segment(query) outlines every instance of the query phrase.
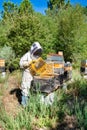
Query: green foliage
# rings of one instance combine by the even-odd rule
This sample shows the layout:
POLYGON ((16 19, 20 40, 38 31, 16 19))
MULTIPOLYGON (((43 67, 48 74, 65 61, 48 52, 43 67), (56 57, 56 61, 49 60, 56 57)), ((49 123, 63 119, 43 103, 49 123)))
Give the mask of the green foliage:
POLYGON ((84 54, 86 44, 86 40, 87 40, 85 36, 87 33, 86 25, 87 23, 85 21, 84 15, 82 11, 82 8, 78 5, 75 7, 70 7, 65 10, 61 10, 58 14, 58 18, 59 20, 58 25, 58 29, 55 43, 54 47, 55 46, 56 51, 62 50, 64 53, 65 59, 67 60, 78 61, 76 60, 81 59, 81 54, 84 54), (83 44, 83 49, 82 47, 83 44))
POLYGON ((63 5, 64 7, 65 1, 66 0, 49 0, 48 3, 48 9, 49 7, 52 11, 54 7, 55 9, 56 7, 56 10, 62 7, 63 5))
POLYGON ((20 68, 19 65, 20 58, 14 58, 16 59, 12 59, 11 62, 10 61, 7 65, 11 73, 13 70, 16 70, 20 68))
MULTIPOLYGON (((8 74, 5 73, 5 78, 1 72, 0 74, 0 83, 6 83, 8 78, 8 74)), ((1 90, 0 93, 2 90, 1 88, 1 90)))
POLYGON ((76 100, 75 109, 75 113, 78 120, 78 126, 82 129, 86 129, 87 128, 86 123, 87 125, 86 121, 87 123, 87 114, 86 107, 87 109, 87 104, 84 103, 84 100, 80 102, 76 100))
POLYGON ((40 32, 37 33, 39 33, 39 37, 38 42, 39 40, 43 48, 43 55, 45 58, 47 54, 53 52, 55 52, 54 47, 55 35, 56 29, 56 25, 55 20, 52 20, 52 18, 45 16, 43 16, 39 14, 39 15, 36 16, 39 18, 40 24, 40 32))
POLYGON ((0 37, 0 47, 2 47, 5 45, 12 47, 15 53, 16 57, 20 58, 23 54, 29 51, 31 44, 35 41, 39 41, 43 48, 43 57, 45 58, 48 53, 54 52, 63 51, 64 53, 65 60, 70 60, 74 62, 78 62, 82 59, 86 59, 87 57, 87 50, 86 52, 87 43, 86 45, 87 39, 87 22, 86 13, 84 13, 85 9, 78 5, 74 6, 70 5, 69 1, 57 1, 49 0, 48 3, 49 4, 48 8, 50 8, 53 6, 53 9, 51 10, 48 9, 48 14, 44 16, 39 13, 35 13, 29 0, 23 0, 19 6, 19 7, 14 4, 10 2, 4 2, 3 6, 4 6, 3 16, 1 21, 0 22, 0 32, 1 30, 0 37), (55 9, 59 9, 56 12, 55 9))
POLYGON ((87 6, 85 7, 83 7, 84 15, 85 13, 87 17, 87 6))
POLYGON ((9 1, 8 2, 4 2, 3 5, 4 11, 2 11, 2 17, 3 19, 7 19, 9 16, 11 19, 11 16, 12 18, 15 13, 16 11, 17 13, 18 6, 15 4, 9 1))
POLYGON ((35 41, 39 41, 43 48, 44 52, 46 52, 45 56, 49 51, 50 53, 50 50, 53 51, 53 44, 54 38, 53 40, 54 31, 56 30, 52 31, 52 27, 54 23, 53 23, 50 18, 49 20, 45 15, 44 17, 41 15, 36 14, 32 15, 27 15, 23 14, 16 19, 15 20, 15 25, 10 29, 8 34, 7 36, 7 40, 8 42, 6 43, 7 45, 12 47, 15 52, 17 57, 20 57, 21 56, 28 51, 29 51, 31 44, 35 41))
POLYGON ((6 60, 6 62, 8 62, 15 58, 15 54, 11 47, 10 46, 6 46, 6 45, 2 48, 0 48, 0 58, 2 58, 6 60))
POLYGON ((29 0, 23 0, 20 5, 18 13, 19 11, 20 14, 24 14, 22 13, 26 14, 31 13, 29 14, 33 13, 33 8, 29 0))
POLYGON ((16 56, 19 57, 19 56, 24 54, 25 52, 29 51, 30 47, 30 45, 36 40, 34 39, 38 39, 39 35, 38 36, 39 29, 40 31, 39 27, 40 29, 40 24, 38 23, 40 23, 37 17, 31 15, 25 16, 27 15, 23 15, 17 18, 19 19, 16 19, 15 24, 15 26, 13 28, 12 27, 8 35, 8 41, 10 42, 6 43, 11 46, 15 51, 16 52, 16 56), (38 29, 38 32, 37 31, 38 29))
POLYGON ((31 130, 31 127, 29 119, 30 114, 26 111, 26 112, 21 110, 21 111, 18 117, 16 118, 12 117, 14 116, 10 116, 3 110, 5 109, 3 109, 0 114, 0 124, 2 124, 2 127, 6 129, 7 130, 23 130, 21 129, 31 130))
POLYGON ((0 48, 4 46, 5 45, 7 41, 7 37, 6 36, 9 30, 9 28, 10 24, 9 26, 7 22, 6 24, 1 21, 0 24, 0 48))
MULTIPOLYGON (((87 98, 87 91, 86 93, 87 87, 87 81, 83 79, 79 80, 78 78, 77 80, 75 80, 67 86, 67 91, 63 91, 65 90, 61 88, 56 91, 55 94, 55 98, 54 103, 51 105, 52 106, 43 104, 40 99, 41 99, 41 93, 38 92, 37 94, 33 93, 31 93, 29 103, 27 107, 25 108, 23 108, 20 106, 19 105, 20 111, 15 117, 10 115, 10 116, 6 113, 1 104, 0 111, 0 123, 3 129, 10 130, 23 130, 21 129, 30 130, 43 128, 45 127, 51 129, 56 127, 55 123, 61 124, 65 123, 65 120, 64 120, 67 115, 70 117, 75 116, 77 120, 75 121, 76 127, 74 128, 82 129, 86 129, 87 127, 87 101, 86 96, 87 98)), ((14 75, 19 76, 19 73, 15 72, 14 75)), ((64 128, 66 127, 65 125, 64 128)), ((57 127, 58 129, 58 126, 57 127)))
POLYGON ((29 105, 25 108, 21 108, 21 105, 20 107, 20 111, 18 115, 16 117, 10 116, 6 113, 4 109, 3 108, 1 112, 0 110, 0 124, 2 124, 2 127, 6 129, 7 130, 23 130, 21 129, 30 130, 37 128, 35 127, 39 128, 48 127, 52 127, 52 122, 53 124, 55 120, 56 122, 56 117, 54 120, 54 117, 51 117, 50 119, 50 113, 53 111, 52 108, 41 103, 40 102, 40 97, 39 92, 37 96, 36 94, 31 96, 30 97, 29 105))
MULTIPOLYGON (((15 54, 13 50, 10 46, 6 46, 6 44, 4 47, 0 48, 0 58, 6 59, 5 60, 7 70, 11 65, 12 63, 12 61, 16 61, 15 58, 15 54)), ((14 63, 15 67, 19 66, 16 64, 16 65, 14 63)))
MULTIPOLYGON (((14 69, 18 69, 19 67, 19 60, 22 55, 28 51, 29 51, 31 44, 35 41, 39 41, 43 48, 43 57, 45 58, 48 53, 54 52, 63 51, 64 53, 65 60, 70 60, 74 62, 75 66, 79 64, 81 59, 86 59, 87 57, 87 49, 86 51, 87 45, 87 19, 86 15, 87 15, 86 11, 87 9, 80 6, 79 5, 73 6, 70 5, 69 1, 65 2, 64 0, 60 1, 61 0, 54 0, 56 1, 50 0, 48 2, 48 6, 47 15, 43 16, 43 15, 39 13, 35 13, 29 0, 23 0, 19 6, 19 7, 16 5, 10 2, 4 2, 3 6, 4 10, 2 14, 2 19, 0 22, 0 58, 5 58, 6 62, 8 68, 12 67, 14 69)), ((74 114, 76 116, 78 123, 78 125, 81 129, 82 125, 84 129, 87 129, 87 103, 86 99, 87 95, 86 89, 87 91, 87 82, 80 77, 80 79, 76 79, 75 82, 72 83, 68 85, 68 93, 67 93, 62 89, 56 92, 56 95, 55 100, 52 106, 44 106, 46 105, 40 103, 39 101, 40 99, 40 95, 31 95, 30 99, 29 104, 26 109, 22 109, 17 117, 11 117, 6 114, 7 113, 2 112, 2 114, 0 111, 0 124, 2 124, 3 128, 7 130, 20 130, 24 129, 28 130, 35 129, 32 127, 44 127, 44 126, 53 128, 52 127, 52 123, 57 122, 55 121, 63 122, 65 115, 70 115, 74 114)), ((5 81, 0 79, 1 83, 5 81)), ((77 78, 78 73, 75 77, 77 78)))
MULTIPOLYGON (((87 47, 86 41, 87 43, 87 36, 86 38, 87 32, 87 27, 86 29, 87 25, 87 18, 84 14, 84 7, 83 9, 80 5, 72 6, 69 4, 68 5, 69 0, 67 3, 68 4, 66 8, 66 4, 64 7, 62 7, 56 11, 55 10, 55 6, 54 9, 50 10, 48 8, 47 13, 47 15, 53 18, 54 19, 55 19, 56 28, 55 35, 55 39, 53 44, 56 52, 59 52, 57 51, 62 50, 64 53, 65 60, 69 60, 75 62, 77 62, 78 65, 78 61, 80 61, 82 59, 86 59, 87 57, 87 52, 85 48, 87 47)), ((57 1, 49 1, 53 3, 50 3, 57 6, 57 1)))
POLYGON ((55 17, 53 18, 57 17, 58 12, 60 12, 60 10, 65 10, 69 7, 71 6, 70 1, 71 0, 48 0, 47 4, 48 6, 48 10, 47 8, 46 13, 48 16, 55 17))

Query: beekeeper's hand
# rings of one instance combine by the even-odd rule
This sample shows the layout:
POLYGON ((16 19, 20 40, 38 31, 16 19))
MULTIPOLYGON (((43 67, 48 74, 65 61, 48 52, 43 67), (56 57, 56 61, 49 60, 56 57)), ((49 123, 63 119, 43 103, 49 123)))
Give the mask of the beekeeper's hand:
POLYGON ((30 63, 29 62, 25 62, 27 63, 24 63, 23 67, 26 68, 28 68, 30 63))
POLYGON ((36 61, 37 60, 32 60, 32 63, 35 63, 36 61))

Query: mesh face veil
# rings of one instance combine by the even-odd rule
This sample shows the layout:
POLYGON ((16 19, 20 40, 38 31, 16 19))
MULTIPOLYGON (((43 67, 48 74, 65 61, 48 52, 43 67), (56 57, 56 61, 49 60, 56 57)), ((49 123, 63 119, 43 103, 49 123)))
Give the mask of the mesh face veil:
POLYGON ((34 42, 31 47, 30 51, 31 55, 37 57, 35 56, 40 56, 42 53, 42 48, 40 44, 38 43, 40 42, 34 42))

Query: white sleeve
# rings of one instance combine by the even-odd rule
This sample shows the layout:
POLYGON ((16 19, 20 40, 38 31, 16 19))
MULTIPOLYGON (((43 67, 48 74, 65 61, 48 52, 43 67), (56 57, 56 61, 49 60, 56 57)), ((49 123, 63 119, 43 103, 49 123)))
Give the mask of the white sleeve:
POLYGON ((28 53, 26 53, 26 54, 22 56, 19 63, 20 67, 20 68, 24 68, 24 66, 28 66, 30 61, 31 61, 30 57, 28 53))

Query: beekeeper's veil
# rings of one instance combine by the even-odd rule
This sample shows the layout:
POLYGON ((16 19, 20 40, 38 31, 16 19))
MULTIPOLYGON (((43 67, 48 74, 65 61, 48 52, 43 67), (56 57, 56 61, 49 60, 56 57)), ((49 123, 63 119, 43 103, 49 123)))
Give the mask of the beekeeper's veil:
POLYGON ((42 48, 39 42, 34 42, 31 47, 30 51, 32 58, 37 58, 41 56, 43 48, 42 50, 42 48))

